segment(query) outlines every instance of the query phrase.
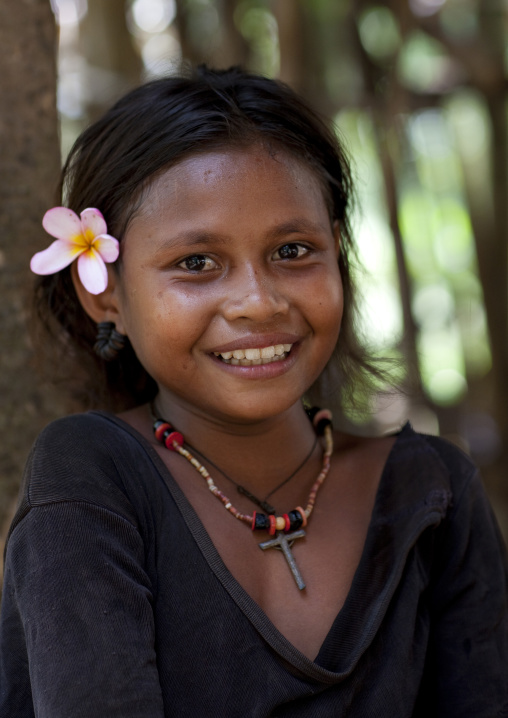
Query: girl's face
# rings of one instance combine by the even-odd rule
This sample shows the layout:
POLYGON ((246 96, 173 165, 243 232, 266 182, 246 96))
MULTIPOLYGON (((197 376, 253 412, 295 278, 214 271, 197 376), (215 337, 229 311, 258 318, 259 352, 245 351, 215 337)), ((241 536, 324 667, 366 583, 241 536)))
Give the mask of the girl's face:
POLYGON ((310 169, 283 152, 271 153, 259 145, 246 150, 223 150, 190 157, 157 178, 124 236, 121 269, 117 277, 118 330, 128 335, 141 363, 160 386, 161 406, 190 411, 215 420, 249 423, 275 416, 295 404, 321 373, 337 342, 342 312, 342 289, 337 260, 339 248, 338 229, 332 228, 319 182, 310 169))

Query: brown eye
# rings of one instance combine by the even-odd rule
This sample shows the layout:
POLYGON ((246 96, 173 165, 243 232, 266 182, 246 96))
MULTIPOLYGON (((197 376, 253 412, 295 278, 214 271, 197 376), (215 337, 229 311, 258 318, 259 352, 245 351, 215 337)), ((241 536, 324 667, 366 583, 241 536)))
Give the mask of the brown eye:
POLYGON ((292 243, 281 246, 276 253, 280 259, 295 259, 305 254, 308 250, 303 246, 299 244, 295 243, 292 243))
POLYGON ((197 255, 192 255, 184 259, 178 266, 189 271, 196 272, 200 272, 208 269, 212 269, 215 263, 206 255, 196 254, 197 255))

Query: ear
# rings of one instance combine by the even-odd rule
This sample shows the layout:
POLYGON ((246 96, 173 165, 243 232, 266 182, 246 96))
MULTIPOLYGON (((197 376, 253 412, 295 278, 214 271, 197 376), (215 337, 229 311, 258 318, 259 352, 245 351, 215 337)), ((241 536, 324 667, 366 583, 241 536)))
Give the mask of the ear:
POLYGON ((122 334, 125 334, 120 308, 120 304, 118 298, 119 291, 118 286, 118 276, 117 272, 111 265, 107 265, 108 277, 108 285, 104 292, 96 295, 92 294, 86 290, 81 281, 77 269, 77 262, 74 262, 71 267, 71 276, 77 296, 82 307, 95 323, 106 321, 110 321, 114 323, 118 332, 122 334))
POLYGON ((332 227, 335 245, 335 249, 337 260, 340 254, 341 238, 340 227, 338 220, 334 220, 332 227))

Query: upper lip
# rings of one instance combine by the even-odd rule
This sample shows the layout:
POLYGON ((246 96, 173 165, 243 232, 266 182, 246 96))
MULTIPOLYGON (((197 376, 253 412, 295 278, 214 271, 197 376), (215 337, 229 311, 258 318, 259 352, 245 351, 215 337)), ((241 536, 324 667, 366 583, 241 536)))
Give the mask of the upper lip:
POLYGON ((250 334, 220 346, 212 348, 211 352, 223 353, 243 349, 261 348, 283 344, 296 344, 302 337, 293 334, 285 333, 278 333, 276 334, 254 335, 250 334))

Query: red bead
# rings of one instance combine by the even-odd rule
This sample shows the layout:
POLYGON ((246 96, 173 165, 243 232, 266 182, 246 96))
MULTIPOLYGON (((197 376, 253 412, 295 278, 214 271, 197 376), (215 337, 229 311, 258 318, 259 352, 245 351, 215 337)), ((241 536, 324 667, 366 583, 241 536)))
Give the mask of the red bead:
POLYGON ((254 531, 255 529, 256 513, 258 512, 254 511, 252 517, 251 530, 254 531))
POLYGON ((269 517, 270 527, 268 531, 269 535, 275 535, 276 531, 276 517, 273 515, 269 515, 269 517))
POLYGON ((173 431, 167 435, 164 440, 165 447, 171 450, 176 451, 176 447, 172 444, 176 443, 178 447, 182 446, 184 442, 183 435, 179 432, 173 431))
POLYGON ((155 437, 159 442, 163 443, 163 435, 165 431, 170 430, 172 429, 171 425, 165 422, 159 425, 154 431, 155 437))
POLYGON ((285 520, 285 525, 284 532, 287 533, 290 531, 290 520, 288 515, 287 513, 282 515, 285 520))

